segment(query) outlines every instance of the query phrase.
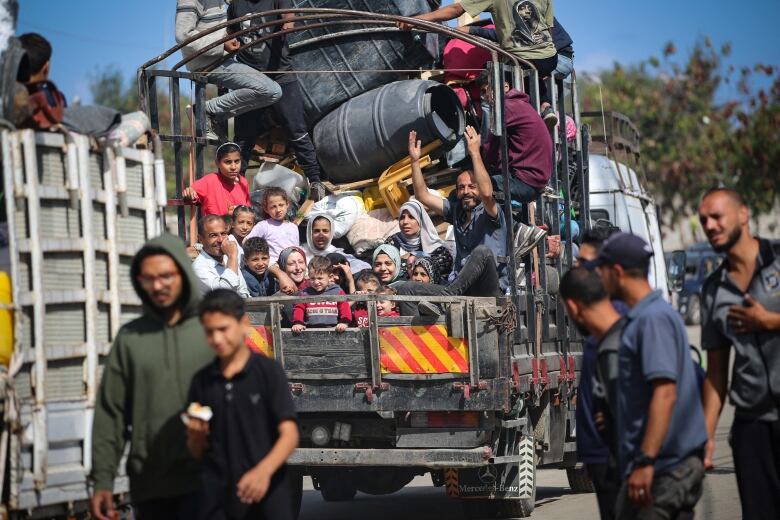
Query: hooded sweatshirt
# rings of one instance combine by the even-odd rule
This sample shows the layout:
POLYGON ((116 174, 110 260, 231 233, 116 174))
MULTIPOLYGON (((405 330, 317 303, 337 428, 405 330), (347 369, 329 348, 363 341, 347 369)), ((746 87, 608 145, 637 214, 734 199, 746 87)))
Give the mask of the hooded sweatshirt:
POLYGON ((326 256, 332 253, 337 253, 341 254, 346 258, 352 272, 356 273, 366 269, 370 269, 371 265, 366 262, 359 259, 350 254, 343 252, 345 251, 332 245, 334 224, 333 218, 327 213, 315 213, 309 215, 307 224, 306 237, 306 244, 302 246, 307 258, 312 258, 315 256, 326 256), (319 218, 325 218, 330 222, 331 234, 328 242, 323 249, 315 249, 312 238, 313 222, 319 218))
POLYGON ((183 277, 181 303, 183 316, 175 325, 168 325, 159 311, 151 304, 136 278, 140 270, 140 253, 134 258, 131 269, 133 287, 143 302, 143 315, 125 325, 119 330, 107 359, 96 402, 93 428, 92 465, 91 477, 97 490, 113 490, 114 480, 126 443, 130 440, 130 450, 126 466, 133 502, 178 496, 196 491, 199 486, 198 466, 187 450, 184 426, 178 414, 187 407, 187 395, 193 374, 213 359, 197 314, 200 292, 183 243, 178 237, 166 234, 149 241, 142 250, 152 248, 170 256, 178 265, 183 277))
MULTIPOLYGON (((507 130, 509 167, 510 173, 529 186, 538 189, 544 188, 551 177, 553 166, 552 162, 553 152, 551 136, 543 120, 531 105, 527 94, 512 89, 507 92, 505 99, 505 121, 507 130)), ((483 145, 483 155, 486 165, 491 171, 498 172, 501 168, 499 152, 500 148, 500 138, 491 134, 490 139, 483 145)))
MULTIPOLYGON (((190 38, 227 20, 227 15, 224 8, 224 0, 177 0, 175 24, 175 36, 178 45, 190 38)), ((224 28, 203 36, 184 46, 181 50, 183 56, 187 59, 211 44, 222 39, 227 35, 224 28)), ((186 66, 190 71, 197 72, 207 67, 224 55, 224 45, 216 45, 215 47, 188 62, 186 66)))

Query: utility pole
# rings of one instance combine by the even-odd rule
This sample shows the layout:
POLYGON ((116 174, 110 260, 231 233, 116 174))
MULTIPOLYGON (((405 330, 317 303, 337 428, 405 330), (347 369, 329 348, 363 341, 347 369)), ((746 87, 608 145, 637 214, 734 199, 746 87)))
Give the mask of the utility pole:
POLYGON ((26 90, 16 82, 19 66, 22 61, 24 54, 18 41, 14 39, 18 10, 18 0, 0 0, 0 120, 14 122, 14 97, 20 94, 26 95, 26 90))

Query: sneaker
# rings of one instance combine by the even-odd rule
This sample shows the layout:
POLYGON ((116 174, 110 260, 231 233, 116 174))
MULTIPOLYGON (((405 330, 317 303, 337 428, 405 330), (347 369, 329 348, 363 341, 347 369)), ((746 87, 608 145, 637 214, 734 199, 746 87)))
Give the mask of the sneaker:
POLYGON ((547 230, 544 229, 523 224, 519 224, 519 228, 515 236, 515 257, 521 257, 525 255, 538 245, 538 244, 547 234, 547 230))
POLYGON ((309 192, 309 199, 316 202, 320 200, 325 197, 328 193, 327 189, 323 183, 318 181, 310 183, 309 192))
MULTIPOLYGON (((228 141, 228 136, 226 124, 226 121, 218 121, 214 115, 206 114, 205 129, 205 136, 208 140, 215 141, 222 143, 228 141)), ((195 104, 191 105, 187 105, 186 110, 188 117, 195 112, 195 104)))
POLYGON ((429 316, 436 317, 442 315, 442 311, 438 304, 423 301, 418 303, 418 311, 420 316, 429 316))
POLYGON ((552 107, 553 106, 548 106, 542 111, 541 115, 550 132, 554 131, 558 123, 558 117, 552 107))

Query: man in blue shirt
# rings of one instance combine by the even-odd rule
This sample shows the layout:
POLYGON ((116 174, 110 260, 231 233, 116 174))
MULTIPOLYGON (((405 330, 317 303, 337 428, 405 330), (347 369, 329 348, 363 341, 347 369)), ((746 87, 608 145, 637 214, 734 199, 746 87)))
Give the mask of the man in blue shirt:
POLYGON ((626 233, 617 233, 606 241, 595 261, 587 263, 585 267, 597 267, 607 290, 613 297, 621 299, 631 308, 621 338, 618 358, 619 366, 618 389, 618 466, 625 480, 618 497, 617 518, 693 518, 693 508, 701 495, 704 470, 702 458, 707 436, 700 396, 689 348, 686 331, 679 315, 648 283, 649 264, 653 251, 642 238, 626 233))

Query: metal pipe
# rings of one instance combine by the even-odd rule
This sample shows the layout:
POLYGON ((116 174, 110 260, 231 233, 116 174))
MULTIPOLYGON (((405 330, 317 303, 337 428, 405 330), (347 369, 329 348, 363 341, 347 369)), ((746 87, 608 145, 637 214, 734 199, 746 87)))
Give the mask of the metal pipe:
POLYGON ((66 146, 66 188, 68 191, 70 199, 70 207, 75 210, 78 209, 79 187, 79 177, 78 173, 79 169, 78 164, 79 156, 75 139, 75 134, 68 132, 65 134, 66 146))
POLYGON ((23 130, 21 134, 26 178, 28 188, 27 207, 31 248, 30 257, 30 276, 32 283, 32 292, 35 296, 32 312, 33 322, 33 335, 34 363, 32 384, 34 393, 33 416, 33 481, 37 490, 41 490, 45 487, 48 461, 48 427, 45 390, 46 384, 47 365, 44 320, 45 320, 45 305, 42 299, 43 293, 43 253, 38 240, 41 234, 39 182, 35 135, 32 130, 23 130))
POLYGON ((129 209, 127 197, 127 183, 126 162, 125 158, 122 154, 122 150, 118 143, 114 146, 115 160, 114 165, 117 196, 121 215, 123 217, 129 217, 129 209))
POLYGON ((160 216, 162 220, 162 229, 165 230, 165 218, 164 211, 167 204, 167 190, 165 174, 165 166, 162 143, 158 133, 153 133, 154 167, 154 176, 156 200, 156 204, 159 208, 160 216))
MULTIPOLYGON (((185 40, 162 54, 143 64, 138 70, 142 71, 162 61, 174 53, 202 37, 220 30, 224 28, 257 18, 287 14, 302 14, 294 20, 299 21, 311 18, 305 15, 319 15, 318 18, 334 18, 339 17, 346 18, 353 17, 358 19, 350 22, 354 24, 367 24, 383 22, 402 22, 417 28, 423 28, 435 33, 442 34, 471 43, 479 48, 497 52, 517 65, 522 63, 526 69, 535 69, 533 64, 504 50, 499 46, 481 38, 475 37, 440 24, 402 16, 351 10, 337 9, 296 8, 292 9, 281 9, 249 14, 242 17, 220 23, 185 40)), ((238 32, 210 45, 177 64, 174 69, 179 67, 242 32, 238 32)), ((303 30, 310 30, 314 26, 305 26, 273 33, 270 37, 274 38, 303 30)), ((280 19, 253 27, 252 30, 286 23, 290 20, 280 19)), ((226 54, 223 60, 228 58, 236 52, 226 54)), ((253 45, 261 40, 257 40, 249 45, 253 45)), ((144 77, 141 72, 138 77, 144 77)))

